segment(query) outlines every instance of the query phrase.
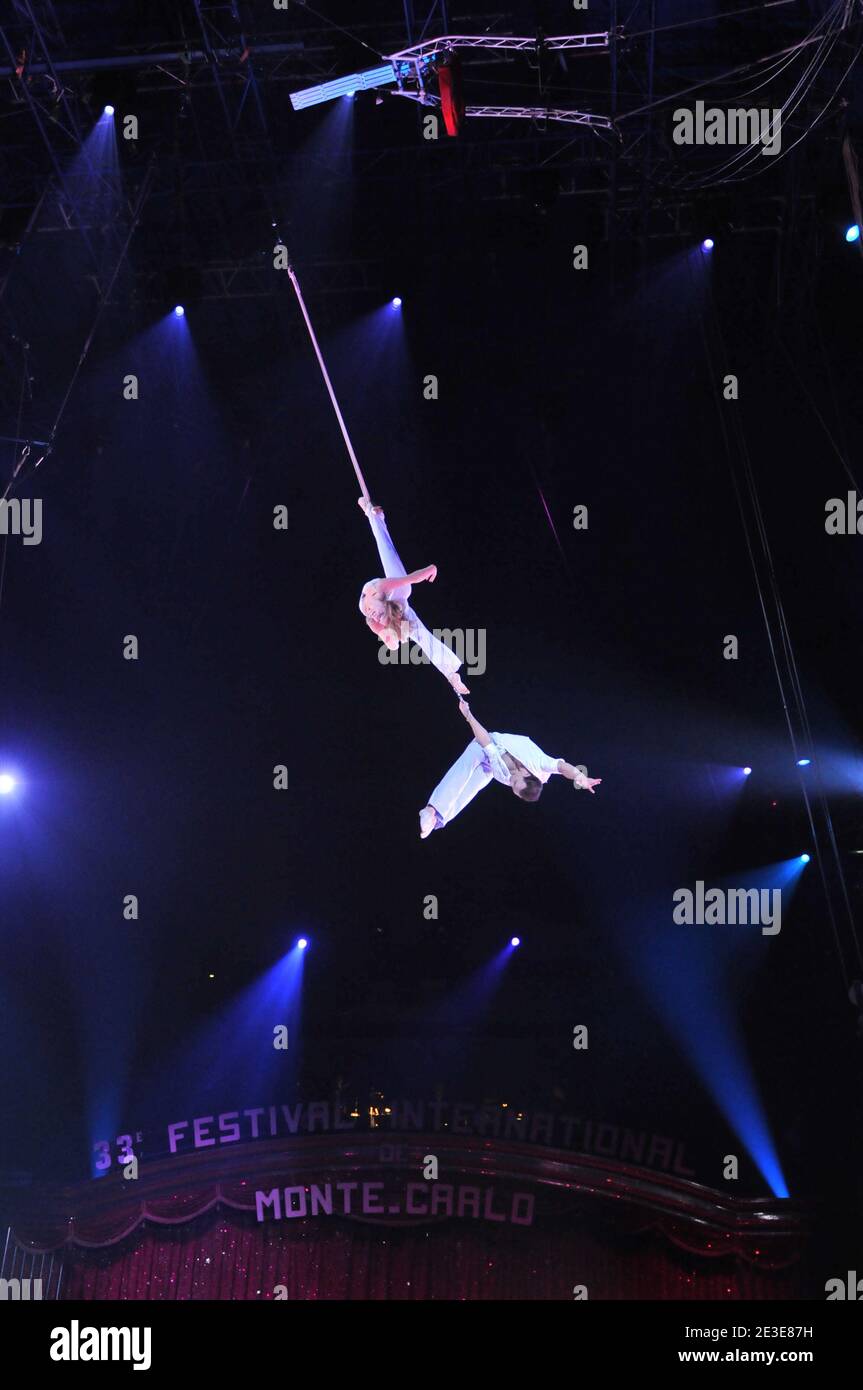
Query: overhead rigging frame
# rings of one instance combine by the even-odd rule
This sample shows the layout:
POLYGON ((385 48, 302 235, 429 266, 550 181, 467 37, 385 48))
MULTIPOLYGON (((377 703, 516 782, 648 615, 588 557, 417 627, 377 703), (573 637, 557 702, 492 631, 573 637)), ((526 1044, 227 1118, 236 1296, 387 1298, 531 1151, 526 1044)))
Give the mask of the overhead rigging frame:
MULTIPOLYGON (((439 107, 442 99, 429 88, 429 81, 440 66, 458 52, 483 50, 504 53, 537 55, 565 51, 607 53, 610 42, 609 31, 585 34, 529 37, 506 35, 446 35, 416 44, 389 55, 396 81, 395 94, 428 106, 439 107)), ((610 117, 562 107, 481 104, 464 106, 465 117, 539 119, 611 130, 613 125, 610 117)))

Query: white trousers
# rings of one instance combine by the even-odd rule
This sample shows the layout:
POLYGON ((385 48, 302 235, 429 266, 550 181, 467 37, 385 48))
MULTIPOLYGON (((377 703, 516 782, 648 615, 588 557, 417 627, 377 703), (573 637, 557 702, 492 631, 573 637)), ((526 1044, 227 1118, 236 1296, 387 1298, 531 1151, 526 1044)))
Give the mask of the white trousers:
POLYGON ((489 760, 483 748, 476 740, 472 740, 459 758, 447 772, 432 793, 428 803, 436 812, 436 829, 442 828, 463 810, 469 803, 493 778, 489 760))
MULTIPOLYGON (((409 584, 396 587, 390 594, 391 600, 402 602, 407 623, 407 636, 417 644, 431 663, 448 678, 460 669, 462 663, 453 651, 428 630, 407 602, 413 587, 409 584)), ((383 517, 371 512, 369 519, 385 576, 389 578, 405 577, 407 573, 394 546, 383 517)))

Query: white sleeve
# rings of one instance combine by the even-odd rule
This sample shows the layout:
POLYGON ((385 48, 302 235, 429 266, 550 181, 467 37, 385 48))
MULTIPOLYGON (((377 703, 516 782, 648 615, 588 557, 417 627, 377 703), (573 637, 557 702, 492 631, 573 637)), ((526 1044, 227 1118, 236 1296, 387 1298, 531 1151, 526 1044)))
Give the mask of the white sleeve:
POLYGON ((511 773, 502 755, 502 751, 492 735, 489 743, 485 747, 483 751, 489 762, 493 778, 506 785, 511 785, 511 773))

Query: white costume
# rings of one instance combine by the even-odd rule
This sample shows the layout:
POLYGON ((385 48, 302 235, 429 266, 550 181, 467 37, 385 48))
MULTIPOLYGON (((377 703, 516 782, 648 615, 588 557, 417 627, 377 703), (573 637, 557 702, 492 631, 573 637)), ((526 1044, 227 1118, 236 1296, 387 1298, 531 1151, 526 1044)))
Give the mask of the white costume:
MULTIPOLYGON (((404 615, 401 625, 401 641, 412 640, 419 646, 429 661, 449 680, 460 668, 462 663, 455 653, 428 630, 407 602, 412 586, 405 584, 392 589, 388 596, 390 600, 401 604, 404 615)), ((395 549, 382 515, 370 510, 367 514, 374 535, 385 576, 389 578, 405 577, 407 573, 395 549)), ((360 600, 360 611, 364 613, 363 600, 367 590, 374 587, 377 581, 372 581, 364 587, 360 600)))
POLYGON ((528 773, 544 784, 550 776, 559 771, 559 760, 549 756, 526 736, 503 733, 490 733, 491 742, 484 748, 474 739, 461 756, 445 775, 433 792, 428 803, 436 813, 435 829, 442 828, 461 812, 476 795, 493 779, 511 786, 512 775, 503 757, 504 751, 523 764, 528 773))

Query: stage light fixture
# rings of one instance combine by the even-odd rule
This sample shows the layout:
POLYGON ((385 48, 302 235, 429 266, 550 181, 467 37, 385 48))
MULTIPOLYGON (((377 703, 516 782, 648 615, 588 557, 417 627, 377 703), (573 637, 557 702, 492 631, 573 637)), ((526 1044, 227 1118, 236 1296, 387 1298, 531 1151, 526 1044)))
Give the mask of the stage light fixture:
POLYGON ((752 772, 752 768, 748 766, 743 768, 743 772, 744 776, 749 776, 752 772))
POLYGON ((395 74, 391 62, 379 67, 349 74, 343 77, 292 94, 290 98, 293 110, 299 110, 344 96, 352 95, 358 90, 369 90, 377 87, 395 85, 395 74))
POLYGON ((715 244, 713 238, 707 237, 702 242, 702 249, 706 251, 712 250, 715 244))
POLYGON ((800 855, 800 861, 805 864, 810 862, 810 856, 807 852, 800 855))
POLYGON ((104 108, 103 114, 106 116, 113 116, 115 109, 113 105, 108 104, 104 108))
POLYGON ((185 310, 183 306, 178 304, 175 307, 173 312, 175 316, 180 317, 184 316, 185 310))
POLYGON ((396 308, 400 308, 402 305, 402 301, 401 297, 396 296, 391 300, 392 307, 396 308))
POLYGON ((0 794, 7 795, 11 793, 14 789, 16 784, 15 779, 11 774, 5 773, 0 775, 0 794))
POLYGON ((797 760, 797 765, 800 767, 804 767, 810 765, 812 759, 806 758, 802 758, 797 760))
POLYGON ((510 943, 512 947, 518 947, 521 943, 520 938, 516 936, 513 936, 510 943))
POLYGON ((846 242, 853 243, 860 239, 860 227, 856 223, 847 228, 845 235, 846 242))
POLYGON ((297 945, 298 949, 303 950, 307 949, 308 945, 308 940, 304 937, 298 938, 297 945))

